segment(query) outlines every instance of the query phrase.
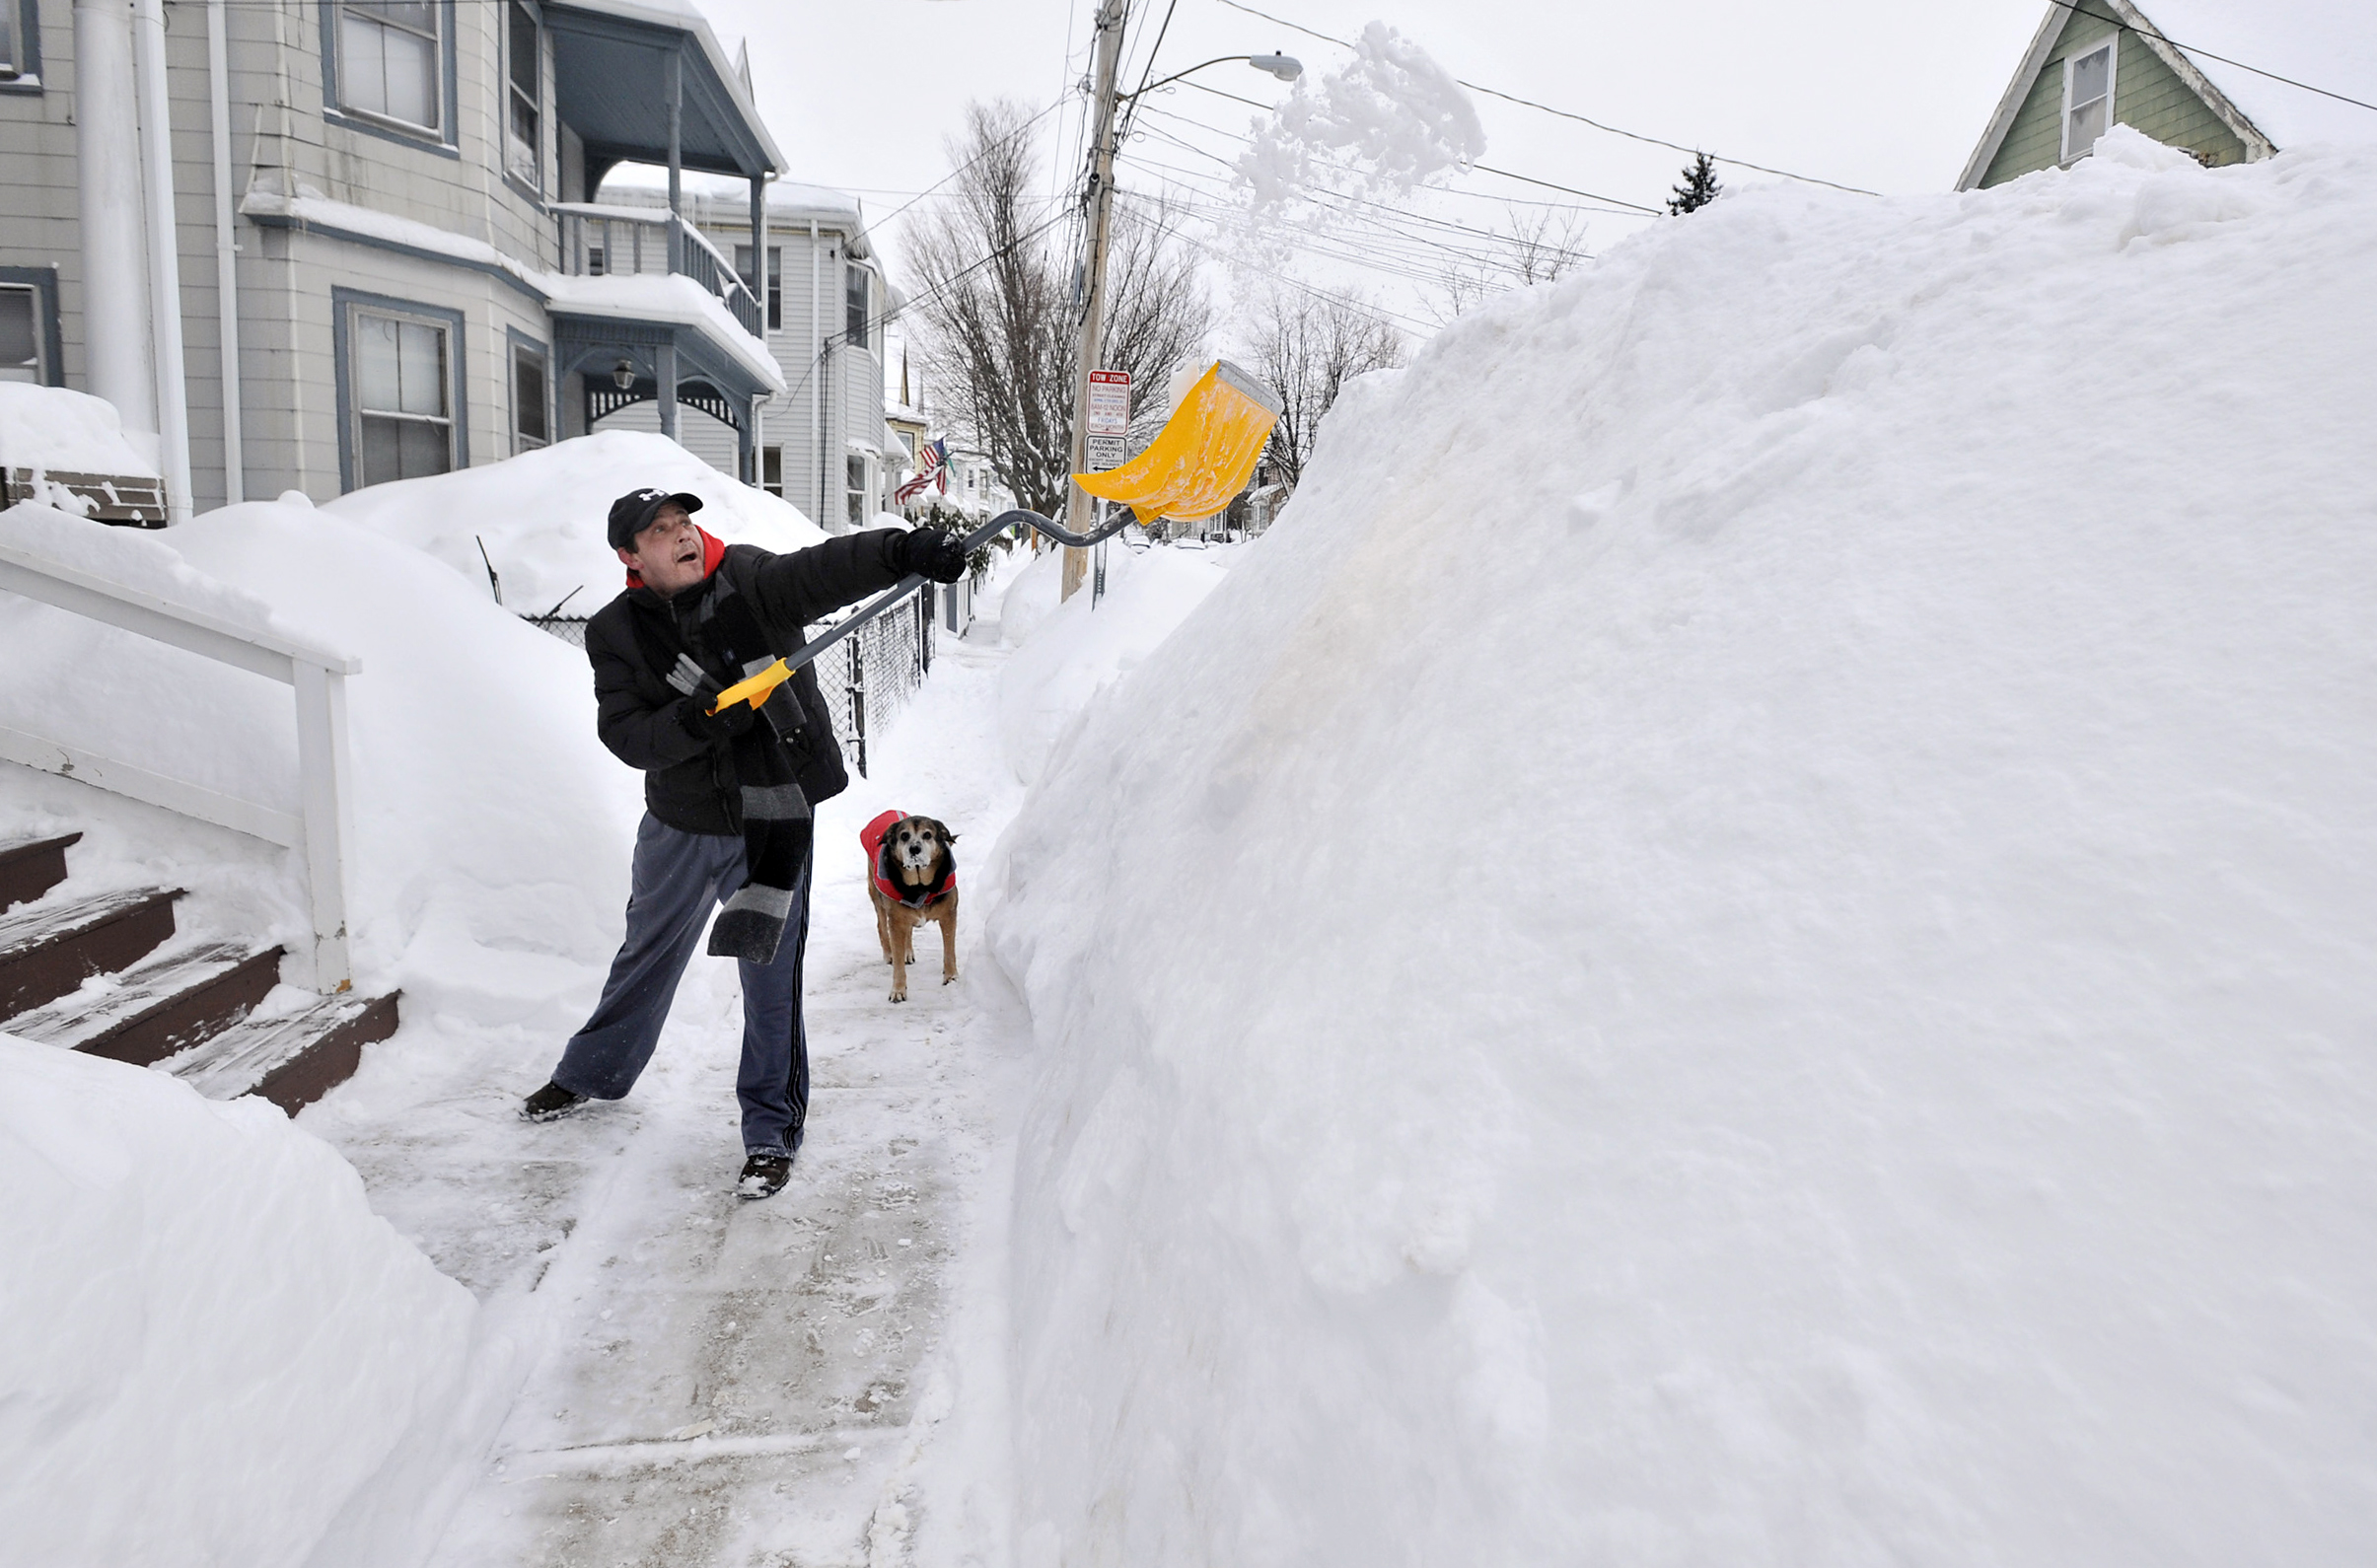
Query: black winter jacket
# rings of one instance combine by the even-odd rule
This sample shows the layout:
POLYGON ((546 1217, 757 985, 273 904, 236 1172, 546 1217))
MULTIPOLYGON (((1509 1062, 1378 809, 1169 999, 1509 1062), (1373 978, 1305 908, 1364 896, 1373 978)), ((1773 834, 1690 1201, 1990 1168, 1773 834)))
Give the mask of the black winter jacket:
MULTIPOLYGON (((625 763, 646 772, 646 804, 664 824, 693 833, 730 835, 742 832, 740 797, 729 744, 707 744, 688 731, 680 716, 680 694, 662 678, 682 648, 712 669, 720 663, 712 651, 692 645, 696 606, 718 578, 724 578, 755 606, 772 652, 782 658, 805 646, 805 625, 900 581, 900 530, 877 530, 839 537, 781 555, 748 544, 728 545, 712 577, 669 600, 643 587, 625 590, 589 619, 586 644, 598 699, 598 736, 625 763)), ((816 745, 792 758, 799 784, 812 805, 842 792, 849 780, 812 665, 798 669, 791 681, 816 745)))

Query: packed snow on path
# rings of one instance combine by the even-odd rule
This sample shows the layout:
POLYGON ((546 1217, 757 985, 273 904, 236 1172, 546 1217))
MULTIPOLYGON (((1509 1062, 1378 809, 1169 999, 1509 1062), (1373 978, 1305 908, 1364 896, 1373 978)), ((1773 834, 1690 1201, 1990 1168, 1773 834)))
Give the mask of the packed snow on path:
POLYGON ((2212 173, 2123 129, 2082 165, 1979 193, 1883 201, 1765 188, 1650 229, 1578 277, 1467 316, 1403 370, 1352 384, 1287 515, 1167 640, 1063 737, 995 860, 990 949, 1028 1002, 1038 1054, 1013 1207, 1014 1520, 1023 1564, 1692 1563, 2353 1564, 2377 1559, 2377 509, 2376 155, 2307 152, 2212 173))
MULTIPOLYGON (((827 809, 811 985, 820 1091, 800 1177, 764 1214, 725 1196, 739 1163, 732 1087, 739 1001, 724 965, 698 962, 652 1078, 617 1113, 528 1129, 513 1114, 592 1004, 617 940, 642 779, 600 747, 585 654, 526 625, 437 548, 439 518, 536 517, 517 534, 565 567, 561 514, 526 506, 516 469, 495 463, 358 521, 295 498, 223 510, 160 535, 112 529, 27 505, 0 516, 0 539, 33 555, 364 661, 348 687, 358 832, 350 888, 358 985, 402 990, 402 1028, 294 1128, 243 1105, 248 1141, 200 1134, 223 1114, 167 1077, 97 1062, 83 1119, 0 1117, 0 1181, 19 1223, 0 1248, 10 1319, 50 1347, 40 1404, 0 1425, 0 1470, 74 1481, 53 1495, 88 1530, 73 1559, 141 1562, 159 1531, 196 1553, 350 1568, 425 1560, 522 1390, 613 1445, 716 1421, 701 1447, 672 1447, 658 1473, 740 1435, 814 1453, 820 1483, 769 1510, 719 1511, 690 1535, 677 1494, 638 1485, 636 1465, 579 1463, 575 1484, 513 1514, 538 1551, 641 1535, 649 1561, 765 1559, 779 1539, 846 1556, 878 1527, 898 1538, 903 1426, 923 1397, 948 1254, 980 1154, 965 1097, 1000 1059, 962 1027, 981 1004, 966 983, 891 1008, 858 872, 857 826, 894 792, 960 828, 970 858, 992 843, 1018 791, 995 754, 997 621, 945 653, 910 714, 874 742, 876 777, 827 809), (627 1317, 645 1350, 628 1382, 546 1403, 555 1383, 575 1387, 590 1325, 627 1317), (204 1438, 206 1463, 93 1464, 136 1408, 157 1453, 204 1438), (799 1281, 800 1322, 707 1312, 799 1281), (117 1307, 73 1338, 40 1327, 71 1316, 94 1279, 117 1307), (410 1316, 400 1331, 341 1296, 366 1287, 410 1316), (730 1320, 756 1349, 749 1363, 708 1342, 730 1320), (317 1420, 322 1390, 344 1390, 352 1419, 317 1420), (260 1369, 249 1359, 277 1338, 311 1348, 260 1369), (204 1227, 156 1183, 217 1203, 204 1227), (173 1376, 142 1371, 150 1342, 174 1352, 173 1376), (107 1251, 157 1263, 93 1274, 107 1251), (142 1107, 163 1093, 188 1128, 142 1107), (588 1304, 623 1279, 622 1306, 588 1304), (616 1536, 602 1524, 641 1497, 616 1536), (646 1420, 698 1401, 705 1415, 646 1420), (312 1282, 293 1300, 287 1265, 312 1282)), ((295 806, 294 723, 287 686, 35 604, 0 595, 1 723, 286 810, 295 806)), ((63 778, 9 766, 0 791, 0 839, 81 830, 65 896, 135 885, 182 887, 177 945, 228 938, 306 949, 302 868, 294 854, 63 778)), ((483 1549, 518 1492, 472 1493, 457 1551, 483 1549)), ((36 1106, 44 1052, 0 1056, 0 1098, 36 1106)), ((575 1442, 581 1428, 519 1417, 498 1455, 575 1442)), ((637 483, 685 480, 629 453, 590 507, 637 483)), ((704 469, 705 523, 756 504, 704 469)), ((619 570, 597 536, 592 552, 610 598, 619 570)), ((742 1455, 765 1490, 793 1473, 742 1455)), ((695 1464, 707 1503, 735 1494, 695 1464)))
MULTIPOLYGON (((307 1119, 361 1170, 380 1210, 475 1293, 535 1365, 432 1560, 443 1568, 601 1561, 657 1565, 899 1562, 925 1519, 972 1541, 1003 1539, 1005 1517, 972 1468, 927 1510, 923 1455, 968 1385, 999 1367, 996 1346, 968 1356, 950 1319, 959 1270, 984 1266, 964 1245, 987 1196, 990 1224, 1004 1219, 994 1108, 1012 1103, 1019 1025, 997 969, 979 962, 976 909, 962 901, 960 983, 916 985, 938 970, 937 931, 923 932, 908 1004, 893 1006, 864 887, 858 827, 887 807, 940 817, 959 833, 962 900, 975 899, 977 869, 1022 793, 997 758, 995 688, 1003 660, 994 591, 967 639, 941 638, 932 676, 897 723, 870 742, 871 774, 819 811, 816 900, 806 969, 814 1093, 806 1139, 788 1189, 762 1204, 739 1200, 730 1189, 742 1158, 733 1089, 742 1019, 732 965, 696 956, 651 1067, 628 1098, 545 1126, 522 1125, 513 1113, 594 1000, 594 980, 496 1026, 460 1014, 428 1023, 434 1036, 411 1053, 383 1052, 307 1119)), ((624 866, 629 838, 581 846, 624 866)))

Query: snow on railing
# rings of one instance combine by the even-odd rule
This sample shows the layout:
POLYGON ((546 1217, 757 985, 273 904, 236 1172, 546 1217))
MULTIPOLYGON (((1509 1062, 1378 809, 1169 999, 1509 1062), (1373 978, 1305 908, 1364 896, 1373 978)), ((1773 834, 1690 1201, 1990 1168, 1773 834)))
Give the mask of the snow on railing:
POLYGON ((672 227, 682 236, 677 273, 687 276, 720 299, 752 336, 763 338, 761 305, 720 249, 697 229, 667 210, 592 203, 551 203, 549 208, 561 219, 561 258, 564 274, 583 276, 624 275, 669 272, 667 236, 672 227), (647 250, 645 230, 656 231, 647 250))
POLYGON ((300 813, 287 813, 14 729, 0 727, 0 758, 72 778, 166 810, 303 851, 312 925, 314 984, 324 994, 351 987, 347 881, 353 839, 351 776, 344 677, 360 672, 361 660, 232 621, 0 543, 0 588, 288 684, 294 689, 300 775, 300 813))

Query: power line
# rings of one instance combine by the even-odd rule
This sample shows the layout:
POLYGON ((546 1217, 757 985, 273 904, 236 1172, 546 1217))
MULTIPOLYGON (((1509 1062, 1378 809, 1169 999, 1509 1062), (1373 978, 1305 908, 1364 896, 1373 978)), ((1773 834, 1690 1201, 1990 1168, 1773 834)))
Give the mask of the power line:
POLYGON ((918 192, 900 206, 876 221, 877 226, 885 226, 916 203, 955 179, 1002 146, 1021 137, 1067 101, 1070 94, 1062 94, 1033 115, 1014 131, 992 142, 931 185, 918 192))
MULTIPOLYGON (((1376 228, 1479 264, 1492 264, 1493 258, 1395 228, 1391 221, 1332 207, 1353 221, 1371 224, 1376 228)), ((1314 194, 1313 199, 1320 203, 1323 194, 1341 200, 1351 201, 1405 218, 1429 224, 1464 235, 1499 244, 1504 242, 1506 237, 1488 231, 1405 212, 1376 203, 1361 202, 1361 198, 1343 196, 1334 192, 1314 194)), ((1167 142, 1227 168, 1232 167, 1223 159, 1168 133, 1157 131, 1167 142)), ((1152 167, 1186 178, 1192 178, 1188 171, 1178 170, 1168 165, 1151 165, 1141 161, 1143 167, 1152 167)), ((1225 210, 1243 219, 1247 214, 1234 207, 1224 208, 1216 202, 1216 210, 1225 210)))
MULTIPOLYGON (((1481 266, 1501 265, 1501 258, 1397 226, 1395 220, 1358 212, 1342 212, 1350 222, 1368 226, 1371 234, 1420 247, 1481 266)), ((1404 217, 1494 245, 1518 244, 1514 237, 1427 218, 1417 214, 1399 214, 1404 217)), ((1213 180, 1213 177, 1168 165, 1141 161, 1140 166, 1188 180, 1213 180)), ((1243 219, 1243 210, 1207 194, 1199 199, 1210 211, 1243 219)), ((1569 254, 1588 259, 1591 253, 1580 250, 1565 250, 1569 254)), ((1381 208, 1383 212, 1396 213, 1399 209, 1381 208)), ((1366 265, 1368 257, 1354 257, 1366 265)))
MULTIPOLYGON (((1188 235, 1179 234, 1177 238, 1184 243, 1226 264, 1245 266, 1246 270, 1275 279, 1311 296, 1383 320, 1391 320, 1420 331, 1434 331, 1434 326, 1381 306, 1376 306, 1352 297, 1337 295, 1315 287, 1290 276, 1247 263, 1242 259, 1226 255, 1188 235)), ((1116 188, 1116 194, 1134 200, 1152 200, 1136 192, 1116 188)))
MULTIPOLYGON (((1660 215, 1656 209, 1644 207, 1619 198, 1596 195, 1588 192, 1574 191, 1569 187, 1550 184, 1550 188, 1586 195, 1591 200, 1604 203, 1603 208, 1593 209, 1574 208, 1572 204, 1544 204, 1560 206, 1569 210, 1602 210, 1618 216, 1641 214, 1656 216, 1660 215)), ((1273 107, 1198 83, 1186 82, 1181 84, 1225 100, 1267 111, 1273 107)), ((1528 177, 1518 176, 1491 166, 1473 164, 1471 168, 1480 172, 1540 184, 1549 184, 1549 182, 1532 179, 1528 177)), ((1239 140, 1247 141, 1252 139, 1207 126, 1218 134, 1233 135, 1239 140)), ((1359 173, 1343 165, 1331 163, 1330 166, 1348 173, 1359 173)), ((1192 120, 1188 123, 1203 124, 1192 120)), ((1150 110, 1161 114, 1161 110, 1150 110)), ((1186 116, 1172 116, 1179 119, 1186 116)))
MULTIPOLYGON (((912 308, 946 292, 964 278, 1012 252, 1020 247, 1066 220, 1069 208, 1016 236, 970 264, 902 302, 900 310, 912 308)), ((799 382, 786 393, 788 400, 804 387, 830 351, 849 340, 852 335, 846 324, 842 331, 823 335, 820 348, 799 382)), ((886 310, 862 322, 865 333, 869 335, 898 316, 898 311, 886 310)))
MULTIPOLYGON (((1587 125, 1598 130, 1652 145, 1696 155, 1702 150, 1619 127, 1464 79, 1455 78, 1465 88, 1587 125)), ((1758 172, 1859 194, 1877 195, 1881 193, 1734 158, 1710 154, 1715 161, 1758 172)), ((1349 49, 1355 47, 1347 40, 1324 34, 1233 0, 1216 0, 1220 4, 1282 26, 1317 39, 1349 49)), ((1658 215, 1656 209, 1637 209, 1658 215)), ((1529 177, 1507 176, 1525 180, 1529 177)), ((1528 180, 1533 183, 1549 183, 1545 181, 1528 180)))

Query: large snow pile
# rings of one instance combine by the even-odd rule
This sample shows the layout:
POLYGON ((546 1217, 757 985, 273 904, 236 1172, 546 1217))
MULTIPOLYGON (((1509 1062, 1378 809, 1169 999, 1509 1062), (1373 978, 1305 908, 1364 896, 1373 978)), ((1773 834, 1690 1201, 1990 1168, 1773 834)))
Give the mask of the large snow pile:
POLYGON ((142 1565, 236 1563, 257 1568, 299 1564, 415 1427, 440 1423, 457 1400, 475 1311, 472 1300, 371 1212, 353 1170, 262 1100, 213 1104, 170 1076, 0 1035, 0 1507, 10 1563, 142 1565))
POLYGON ((2377 157, 2297 155, 2216 173, 2119 131, 2084 165, 1981 193, 1885 202, 1761 189, 1643 233, 1582 277, 1466 318, 1402 372, 1351 387, 1285 520, 1059 748, 991 869, 993 952, 1025 990, 1045 1059, 1020 1157, 1015 1245, 1020 1538, 1025 1563, 2355 1563, 2377 1559, 2377 157))
POLYGON ((620 496, 647 487, 697 494, 705 503, 696 521, 726 542, 750 542, 780 552, 822 541, 824 534, 794 506, 778 497, 733 481, 675 442, 651 432, 604 431, 482 466, 440 475, 371 486, 324 504, 323 510, 426 552, 468 578, 488 598, 487 568, 493 566, 510 608, 521 613, 541 613, 566 601, 564 614, 587 615, 618 592, 621 571, 605 535, 610 505, 620 496))
POLYGON ((67 389, 0 382, 0 466, 69 472, 156 477, 160 471, 154 455, 137 450, 123 430, 116 407, 101 398, 67 389))
POLYGON ((1107 590, 1102 600, 1085 591, 1059 604, 1062 550, 1047 550, 1023 567, 1004 592, 1001 619, 1003 636, 1017 648, 1003 671, 999 688, 1001 750, 1019 783, 1037 779, 1058 738, 1099 692, 1120 680, 1169 636, 1221 580, 1240 546, 1180 545, 1128 548, 1117 542, 1108 545, 1107 590))
MULTIPOLYGON (((218 610, 245 603, 279 628, 363 661, 348 686, 357 842, 350 891, 355 962, 363 984, 405 988, 408 1010, 433 1011, 466 994, 479 1007, 576 984, 615 947, 626 867, 617 855, 588 855, 586 845, 627 843, 640 807, 640 779, 605 751, 594 734, 591 680, 583 653, 494 606, 484 588, 422 552, 296 499, 224 508, 158 535, 111 530, 28 505, 0 515, 0 543, 88 565, 105 554, 108 575, 218 610)), ((12 676, 0 698, 0 724, 283 811, 299 810, 294 707, 288 686, 39 604, 0 601, 0 647, 12 676)), ((294 893, 276 935, 294 953, 310 947, 294 893)), ((464 474, 505 500, 511 475, 500 465, 464 474)), ((471 509, 474 492, 460 482, 435 498, 471 509)))

